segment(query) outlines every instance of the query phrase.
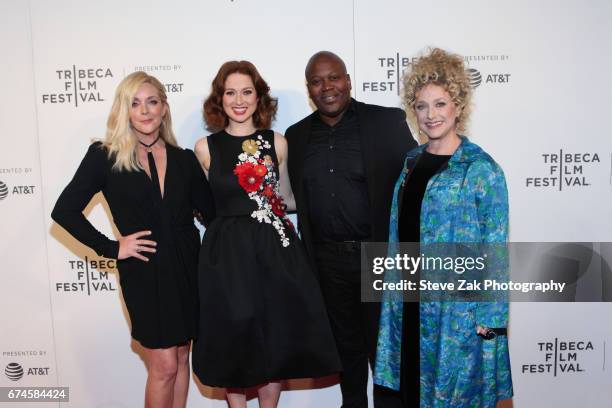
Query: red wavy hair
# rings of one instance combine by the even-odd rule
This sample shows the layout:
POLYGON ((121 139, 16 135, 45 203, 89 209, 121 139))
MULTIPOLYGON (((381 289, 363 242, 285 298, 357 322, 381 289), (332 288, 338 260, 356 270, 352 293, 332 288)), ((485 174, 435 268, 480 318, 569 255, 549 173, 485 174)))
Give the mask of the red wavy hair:
POLYGON ((224 129, 229 124, 229 119, 223 108, 223 104, 222 100, 225 89, 225 83, 229 75, 236 73, 247 75, 252 79, 258 99, 259 98, 256 110, 253 116, 254 126, 259 129, 266 129, 270 127, 275 118, 277 110, 277 99, 270 96, 270 89, 267 83, 261 76, 254 65, 248 61, 242 60, 240 61, 229 61, 224 63, 220 68, 211 85, 211 93, 205 101, 203 107, 203 111, 204 119, 209 130, 215 132, 224 129))

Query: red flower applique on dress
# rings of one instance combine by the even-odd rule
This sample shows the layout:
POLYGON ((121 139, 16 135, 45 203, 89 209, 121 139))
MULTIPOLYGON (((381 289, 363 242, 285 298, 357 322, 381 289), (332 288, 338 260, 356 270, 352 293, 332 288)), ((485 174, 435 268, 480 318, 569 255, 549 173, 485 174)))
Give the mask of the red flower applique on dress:
POLYGON ((257 140, 247 139, 242 143, 242 152, 238 157, 238 162, 234 169, 234 173, 238 178, 239 185, 248 193, 249 197, 257 203, 258 207, 251 215, 260 222, 272 224, 279 234, 283 247, 289 246, 290 241, 285 232, 286 227, 294 229, 293 225, 285 213, 286 206, 279 192, 278 182, 274 168, 274 163, 269 154, 260 157, 263 149, 271 149, 270 143, 258 134, 257 140))
POLYGON ((248 162, 237 164, 233 172, 238 176, 238 181, 240 185, 243 189, 249 193, 258 191, 263 181, 263 178, 267 172, 264 166, 258 165, 248 162), (260 168, 263 167, 263 170, 260 168))

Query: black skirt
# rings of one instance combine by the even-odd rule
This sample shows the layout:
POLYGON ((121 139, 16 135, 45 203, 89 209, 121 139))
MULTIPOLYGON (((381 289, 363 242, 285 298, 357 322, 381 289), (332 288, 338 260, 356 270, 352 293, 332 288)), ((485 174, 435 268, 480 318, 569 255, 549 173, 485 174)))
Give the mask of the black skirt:
POLYGON ((200 319, 198 340, 194 342, 192 358, 194 371, 203 384, 221 387, 248 387, 282 379, 319 377, 339 372, 341 367, 318 283, 310 267, 303 246, 291 228, 285 228, 292 243, 284 248, 274 227, 247 216, 218 217, 206 232, 200 254, 199 273, 200 319))

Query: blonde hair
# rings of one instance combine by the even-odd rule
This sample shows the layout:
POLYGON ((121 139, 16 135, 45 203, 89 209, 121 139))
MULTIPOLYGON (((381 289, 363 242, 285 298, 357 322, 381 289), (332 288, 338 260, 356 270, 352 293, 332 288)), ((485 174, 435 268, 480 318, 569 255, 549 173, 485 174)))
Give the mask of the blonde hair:
POLYGON ((160 137, 168 144, 177 146, 176 138, 172 130, 171 116, 164 87, 158 79, 140 70, 125 77, 117 87, 113 103, 107 122, 107 130, 103 145, 107 150, 109 159, 114 159, 113 170, 138 171, 142 169, 137 157, 138 139, 131 126, 129 112, 134 97, 141 85, 148 83, 157 89, 161 101, 167 108, 160 127, 160 137))
POLYGON ((416 125, 415 104, 419 91, 428 84, 434 84, 442 87, 448 92, 453 102, 459 110, 459 114, 456 123, 458 130, 462 132, 466 130, 471 110, 471 101, 472 91, 469 78, 462 57, 456 54, 449 53, 439 48, 430 49, 428 54, 420 57, 411 67, 410 71, 405 74, 403 81, 403 98, 409 120, 416 125))

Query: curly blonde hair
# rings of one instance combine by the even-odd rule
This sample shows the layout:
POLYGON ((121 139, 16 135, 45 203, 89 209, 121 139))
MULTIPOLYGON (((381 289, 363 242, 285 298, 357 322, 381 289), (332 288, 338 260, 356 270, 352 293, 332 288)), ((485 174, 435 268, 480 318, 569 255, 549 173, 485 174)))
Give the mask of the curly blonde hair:
POLYGON ((412 65, 410 70, 405 75, 403 79, 403 101, 410 121, 416 126, 415 104, 419 91, 428 84, 434 84, 442 87, 448 92, 453 102, 460 111, 456 124, 458 130, 462 132, 466 130, 466 126, 471 112, 471 101, 472 91, 469 78, 462 57, 456 54, 449 53, 439 48, 432 48, 428 54, 422 56, 412 65))

